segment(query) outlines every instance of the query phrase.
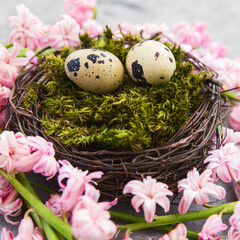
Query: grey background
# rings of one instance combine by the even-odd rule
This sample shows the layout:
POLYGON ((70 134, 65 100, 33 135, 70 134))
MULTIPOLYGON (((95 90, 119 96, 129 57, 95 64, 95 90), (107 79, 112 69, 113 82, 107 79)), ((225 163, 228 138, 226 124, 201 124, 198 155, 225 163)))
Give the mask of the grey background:
MULTIPOLYGON (((135 0, 98 0, 98 8, 97 21, 103 26, 107 25, 114 26, 120 22, 131 22, 136 24, 153 23, 161 23, 165 22, 171 29, 181 20, 185 20, 190 22, 199 21, 205 21, 208 25, 208 30, 211 34, 212 40, 221 42, 227 45, 229 49, 229 57, 235 57, 239 56, 240 50, 240 46, 239 42, 240 36, 239 26, 240 20, 240 1, 236 0, 210 0, 212 1, 204 0, 199 1, 195 0, 149 0, 145 1, 135 0)), ((30 10, 33 13, 46 24, 54 24, 58 19, 59 15, 64 13, 62 4, 62 0, 54 0, 50 1, 46 0, 37 0, 33 1, 29 0, 0 0, 0 14, 1 18, 0 25, 0 41, 2 44, 8 41, 8 35, 10 31, 8 24, 7 16, 12 15, 16 15, 15 7, 17 3, 24 3, 30 10)))
MULTIPOLYGON (((234 0, 229 1, 225 0, 203 0, 199 1, 193 0, 149 0, 145 1, 131 0, 98 0, 98 8, 97 21, 103 26, 108 25, 112 27, 121 22, 130 22, 135 24, 154 23, 160 24, 164 22, 172 29, 179 21, 184 20, 189 22, 200 21, 206 22, 213 41, 217 41, 225 44, 228 48, 228 57, 233 58, 240 57, 240 46, 239 42, 240 36, 239 26, 240 22, 240 0, 234 0)), ((4 44, 8 42, 9 34, 11 30, 8 26, 9 24, 7 17, 12 15, 16 15, 16 11, 15 7, 17 3, 24 3, 30 10, 34 14, 45 24, 53 24, 59 19, 59 15, 64 14, 62 0, 34 0, 0 0, 0 43, 4 44)), ((154 240, 159 238, 162 234, 158 231, 154 230, 146 230, 133 233, 131 237, 136 240, 142 240, 150 237, 154 240)), ((135 214, 129 203, 121 202, 117 205, 117 209, 135 214)), ((228 194, 225 200, 226 202, 236 200, 233 191, 233 185, 229 184, 226 187, 228 194)), ((188 223, 189 228, 193 230, 200 230, 201 222, 188 223)), ((13 229, 14 233, 16 232, 16 227, 6 224, 2 216, 0 216, 1 223, 1 227, 6 225, 8 229, 13 229)), ((31 178, 41 183, 45 180, 39 176, 37 179, 30 175, 31 178)), ((38 190, 40 196, 46 201, 46 197, 43 192, 38 190)), ((176 207, 172 206, 171 212, 176 212, 176 207)), ((47 185, 54 186, 54 181, 47 183, 47 185)), ((116 239, 122 239, 124 235, 120 234, 116 239)), ((159 209, 157 213, 160 215, 164 213, 159 209)), ((193 206, 190 210, 196 210, 197 206, 193 206)))

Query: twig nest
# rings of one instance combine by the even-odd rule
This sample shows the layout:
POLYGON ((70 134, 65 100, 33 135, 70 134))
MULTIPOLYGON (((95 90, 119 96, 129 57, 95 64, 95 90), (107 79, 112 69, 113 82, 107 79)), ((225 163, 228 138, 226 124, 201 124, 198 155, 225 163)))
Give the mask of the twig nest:
POLYGON ((123 82, 124 70, 123 66, 120 60, 113 54, 107 51, 98 49, 82 49, 73 52, 66 58, 65 65, 65 71, 68 77, 83 90, 85 90, 95 94, 105 94, 114 92, 123 82))
POLYGON ((131 48, 127 56, 126 61, 126 67, 129 74, 133 81, 137 82, 138 85, 143 86, 147 86, 151 85, 154 86, 158 86, 162 83, 169 82, 175 72, 176 68, 176 62, 174 56, 169 48, 165 45, 158 41, 152 40, 147 40, 136 44, 131 48))

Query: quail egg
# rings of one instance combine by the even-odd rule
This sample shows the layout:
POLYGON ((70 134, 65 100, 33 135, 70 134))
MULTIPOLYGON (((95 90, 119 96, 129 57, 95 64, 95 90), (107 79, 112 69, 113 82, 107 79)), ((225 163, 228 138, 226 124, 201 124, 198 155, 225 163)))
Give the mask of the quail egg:
POLYGON ((131 48, 126 58, 126 66, 128 73, 134 82, 141 86, 158 86, 163 83, 170 81, 175 72, 176 68, 176 63, 175 58, 171 51, 167 46, 162 43, 158 41, 152 40, 147 40, 136 44, 131 48))
POLYGON ((107 51, 98 49, 83 49, 72 52, 66 59, 65 62, 65 71, 68 77, 77 85, 82 89, 90 92, 96 94, 105 94, 114 92, 118 87, 122 84, 124 75, 124 69, 122 64, 120 60, 113 54, 107 51))

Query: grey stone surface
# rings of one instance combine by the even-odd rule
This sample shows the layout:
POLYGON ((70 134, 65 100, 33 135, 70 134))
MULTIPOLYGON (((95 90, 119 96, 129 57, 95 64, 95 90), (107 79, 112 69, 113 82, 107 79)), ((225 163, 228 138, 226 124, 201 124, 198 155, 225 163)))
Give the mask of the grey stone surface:
MULTIPOLYGON (((225 0, 203 0, 199 1, 193 0, 149 0, 145 1, 133 0, 98 0, 98 11, 97 20, 102 25, 114 26, 120 22, 131 22, 135 24, 154 23, 161 23, 165 22, 172 29, 179 21, 184 20, 191 22, 198 21, 202 21, 207 23, 212 40, 220 42, 226 45, 229 49, 228 56, 231 58, 240 57, 240 46, 239 42, 240 36, 239 26, 240 22, 240 1, 236 0, 229 1, 225 0)), ((0 14, 1 18, 0 25, 0 43, 4 44, 8 42, 9 34, 11 30, 8 26, 8 22, 7 17, 11 15, 16 15, 15 7, 17 3, 23 3, 37 16, 46 24, 54 24, 58 19, 59 15, 63 14, 62 0, 52 0, 54 1, 44 0, 35 1, 29 0, 0 0, 0 14)), ((162 234, 156 230, 139 231, 131 235, 134 240, 144 240, 151 236, 153 240, 158 239, 162 234)), ((135 214, 129 203, 120 202, 117 208, 121 210, 135 214)), ((228 193, 226 201, 230 201, 235 200, 232 185, 227 185, 228 193)), ((199 230, 200 225, 199 221, 188 224, 189 228, 195 230, 199 230)), ((1 227, 6 226, 16 232, 16 227, 6 224, 2 216, 0 217, 1 223, 1 227)), ((123 238, 121 233, 117 238, 118 240, 123 238)), ((173 207, 171 212, 176 212, 176 207, 173 207)), ((42 197, 45 197, 43 192, 39 192, 42 197)), ((158 214, 164 214, 160 209, 158 214)), ((195 206, 190 210, 196 210, 195 206)), ((43 180, 35 179, 42 182, 43 180)))

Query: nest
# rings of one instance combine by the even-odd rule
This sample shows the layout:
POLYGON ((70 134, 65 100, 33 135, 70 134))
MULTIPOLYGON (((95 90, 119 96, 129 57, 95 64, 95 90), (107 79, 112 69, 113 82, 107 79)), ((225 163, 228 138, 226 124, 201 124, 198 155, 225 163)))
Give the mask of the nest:
MULTIPOLYGON (((102 149, 91 151, 83 150, 75 146, 66 146, 53 137, 46 134, 45 128, 41 123, 42 113, 39 107, 41 99, 37 99, 35 105, 28 109, 22 108, 22 102, 24 97, 25 91, 31 83, 41 81, 48 81, 43 79, 43 74, 41 70, 38 66, 34 66, 30 69, 24 70, 18 77, 9 100, 6 113, 6 129, 11 130, 15 132, 19 131, 26 135, 38 135, 43 137, 54 144, 57 159, 66 159, 76 166, 83 170, 96 171, 104 171, 103 178, 98 182, 98 186, 103 194, 111 196, 121 196, 123 188, 128 181, 133 179, 140 180, 144 177, 151 176, 159 181, 166 183, 172 191, 176 191, 177 181, 186 177, 188 171, 194 167, 202 171, 204 168, 203 162, 207 155, 215 144, 218 148, 221 143, 221 137, 218 137, 217 128, 222 122, 226 108, 222 108, 222 104, 219 88, 211 79, 204 84, 204 98, 200 106, 190 117, 187 123, 179 129, 177 133, 162 146, 152 149, 141 150, 137 152, 131 151, 111 151, 102 149), (216 142, 213 142, 212 137, 216 133, 216 142)), ((187 57, 192 61, 196 68, 211 71, 204 65, 189 55, 187 57)))

